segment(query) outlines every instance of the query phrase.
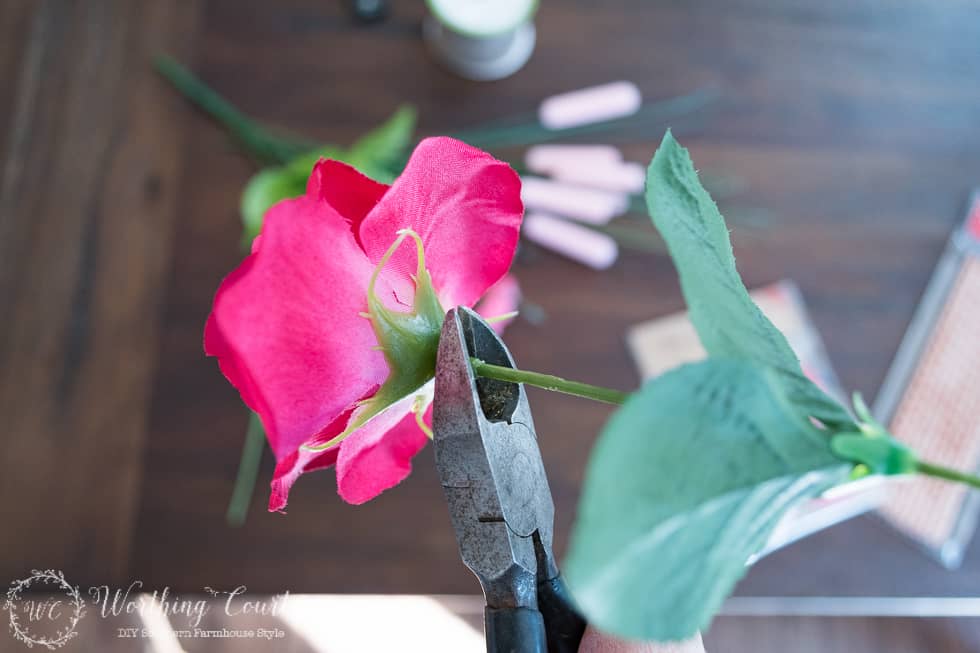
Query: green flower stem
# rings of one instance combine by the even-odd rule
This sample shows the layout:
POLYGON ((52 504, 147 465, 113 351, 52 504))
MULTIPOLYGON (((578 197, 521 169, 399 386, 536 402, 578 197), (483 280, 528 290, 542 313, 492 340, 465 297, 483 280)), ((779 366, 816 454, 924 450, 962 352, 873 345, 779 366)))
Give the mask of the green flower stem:
POLYGON ((236 479, 232 494, 226 514, 226 522, 232 526, 241 526, 245 521, 251 501, 260 465, 265 443, 265 434, 260 420, 257 414, 251 412, 236 479))
POLYGON ((283 138, 269 133, 263 126, 249 118, 175 60, 162 54, 155 59, 154 64, 157 72, 170 82, 177 90, 229 132, 246 149, 249 154, 265 165, 284 165, 297 156, 315 149, 317 144, 283 138))
POLYGON ((921 474, 963 484, 980 489, 980 477, 972 475, 938 465, 922 461, 917 461, 916 466, 916 471, 921 474))
POLYGON ((700 89, 688 94, 646 103, 634 115, 581 126, 559 129, 549 129, 540 124, 536 115, 529 115, 518 118, 515 123, 498 121, 475 129, 460 130, 450 135, 481 149, 514 147, 619 130, 623 130, 624 134, 630 133, 630 128, 646 129, 653 125, 668 123, 702 110, 714 102, 720 94, 710 89, 700 89))
POLYGON ((549 390, 612 404, 623 404, 630 394, 616 390, 567 380, 557 376, 522 370, 490 364, 476 358, 471 358, 471 364, 474 372, 477 376, 510 382, 523 383, 549 390))

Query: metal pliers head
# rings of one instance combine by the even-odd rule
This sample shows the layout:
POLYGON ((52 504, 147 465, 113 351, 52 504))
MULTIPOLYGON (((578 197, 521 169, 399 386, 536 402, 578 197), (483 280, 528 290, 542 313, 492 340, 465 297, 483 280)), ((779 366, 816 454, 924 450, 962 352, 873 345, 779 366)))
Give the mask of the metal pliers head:
POLYGON ((552 551, 554 507, 536 438, 533 422, 524 388, 518 384, 473 376, 471 357, 497 365, 514 367, 513 358, 496 333, 474 311, 461 307, 446 314, 438 350, 433 411, 434 447, 437 466, 464 562, 480 580, 489 607, 537 607, 537 586, 539 557, 545 568, 540 570, 550 578, 558 575, 552 551))

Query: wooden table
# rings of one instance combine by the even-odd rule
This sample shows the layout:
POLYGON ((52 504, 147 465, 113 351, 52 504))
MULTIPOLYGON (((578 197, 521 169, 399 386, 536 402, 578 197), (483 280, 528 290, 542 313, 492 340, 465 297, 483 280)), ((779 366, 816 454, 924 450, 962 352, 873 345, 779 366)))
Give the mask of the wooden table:
MULTIPOLYGON (((325 141, 348 142, 407 100, 419 106, 422 131, 430 135, 529 111, 547 94, 617 79, 635 80, 650 100, 713 87, 722 98, 701 122, 679 132, 701 169, 737 175, 746 187, 721 207, 763 209, 771 222, 750 238, 734 233, 740 268, 750 288, 788 276, 797 280, 844 385, 873 397, 967 193, 980 179, 980 11, 971 0, 768 1, 751 0, 544 2, 539 13, 537 50, 527 67, 504 82, 472 83, 452 77, 429 61, 420 37, 421 3, 399 3, 382 25, 355 28, 339 1, 146 0, 11 0, 0 5, 0 160, 0 461, 0 579, 19 577, 32 568, 61 568, 80 585, 129 582, 200 592, 201 586, 246 584, 256 592, 473 592, 475 582, 459 562, 430 452, 419 454, 409 481, 358 509, 339 501, 330 472, 306 476, 294 487, 288 516, 266 514, 261 486, 246 527, 231 530, 223 520, 247 418, 238 397, 200 350, 202 327, 219 280, 240 260, 238 194, 254 168, 220 132, 150 72, 150 56, 165 50, 185 62, 235 103, 260 119, 325 141)), ((519 321, 506 337, 521 366, 626 389, 638 382, 622 339, 627 326, 683 306, 675 275, 667 257, 628 252, 609 272, 597 273, 539 251, 516 267, 527 296, 549 315, 542 327, 519 321)), ((740 587, 742 595, 972 595, 980 585, 980 553, 975 545, 962 572, 944 573, 873 521, 860 519, 773 555, 755 567, 740 587)), ((533 391, 531 398, 558 512, 557 547, 563 551, 591 442, 610 411, 589 402, 533 391)), ((625 152, 636 160, 648 160, 663 129, 635 134, 625 152)), ((268 456, 261 472, 262 486, 272 475, 268 456)))

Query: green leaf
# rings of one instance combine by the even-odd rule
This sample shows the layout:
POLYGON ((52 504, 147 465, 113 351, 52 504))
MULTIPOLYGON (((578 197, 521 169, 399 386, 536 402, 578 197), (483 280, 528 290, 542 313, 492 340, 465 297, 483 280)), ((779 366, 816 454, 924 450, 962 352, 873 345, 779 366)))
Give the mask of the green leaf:
POLYGON ((418 113, 413 105, 406 104, 399 107, 389 119, 364 135, 351 146, 346 161, 367 175, 383 183, 391 183, 404 164, 407 150, 412 143, 418 113))
POLYGON ((662 235, 677 269, 692 322, 708 355, 756 361, 777 370, 783 377, 793 401, 805 406, 811 415, 831 426, 856 430, 845 408, 829 397, 803 375, 797 358, 783 335, 765 316, 751 299, 737 271, 727 227, 716 205, 702 186, 686 149, 680 146, 668 130, 648 169, 646 199, 651 218, 662 235))
POLYGON ((319 158, 331 158, 343 161, 347 155, 343 148, 330 145, 296 157, 284 166, 266 168, 253 175, 243 190, 240 201, 240 211, 244 229, 243 236, 243 244, 247 250, 260 231, 266 211, 273 205, 281 200, 300 196, 304 193, 311 170, 319 158))
POLYGON ((826 436, 787 396, 780 371, 739 360, 711 359, 682 367, 646 383, 611 419, 593 450, 564 571, 573 594, 590 624, 623 637, 667 641, 687 638, 707 625, 746 568, 747 561, 763 547, 780 517, 795 505, 846 479, 851 466, 833 456, 826 436))
POLYGON ((240 201, 240 209, 244 230, 242 238, 246 249, 250 247, 252 241, 260 232, 265 212, 275 203, 285 198, 298 196, 303 193, 305 186, 301 185, 296 178, 283 168, 267 168, 253 175, 243 190, 240 201))
POLYGON ((293 158, 284 168, 292 175, 302 178, 305 192, 305 185, 315 164, 321 159, 331 159, 349 163, 350 159, 349 151, 337 145, 326 145, 293 158))
POLYGON ((386 121, 364 135, 348 149, 333 145, 327 145, 295 157, 284 166, 265 168, 251 178, 242 193, 240 207, 244 227, 243 242, 247 248, 260 231, 265 212, 274 204, 284 199, 300 196, 304 193, 309 175, 314 165, 322 158, 333 159, 347 163, 374 180, 384 183, 391 183, 404 165, 407 149, 412 142, 416 121, 416 109, 410 105, 403 105, 386 121))

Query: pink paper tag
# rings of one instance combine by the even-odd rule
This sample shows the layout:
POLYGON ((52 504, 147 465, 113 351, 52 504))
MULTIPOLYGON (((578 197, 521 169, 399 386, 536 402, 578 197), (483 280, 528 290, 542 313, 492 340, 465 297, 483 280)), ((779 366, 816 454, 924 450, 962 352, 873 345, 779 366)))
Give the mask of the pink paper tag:
POLYGON ((637 194, 643 192, 646 176, 646 170, 641 164, 632 162, 622 162, 613 164, 586 166, 570 166, 558 169, 552 174, 557 181, 620 193, 637 194))
POLYGON ((530 171, 540 174, 554 174, 557 170, 572 167, 580 167, 602 165, 616 165, 622 161, 622 155, 618 148, 610 145, 582 145, 543 144, 529 147, 525 155, 525 164, 530 171))
POLYGON ((536 177, 522 177, 522 200, 527 208, 556 214, 591 224, 606 224, 614 217, 623 213, 628 209, 629 199, 625 194, 553 181, 536 177))
POLYGON ((567 128, 629 116, 638 111, 642 103, 642 97, 636 85, 627 81, 619 81, 552 96, 544 100, 539 108, 539 120, 546 128, 554 130, 567 128))
POLYGON ((610 236, 571 222, 542 213, 532 213, 525 216, 522 228, 522 235, 531 241, 595 269, 601 270, 610 267, 618 258, 618 246, 610 236))

